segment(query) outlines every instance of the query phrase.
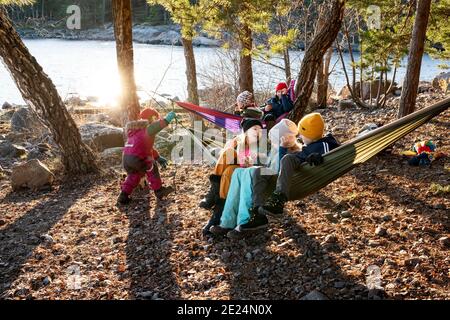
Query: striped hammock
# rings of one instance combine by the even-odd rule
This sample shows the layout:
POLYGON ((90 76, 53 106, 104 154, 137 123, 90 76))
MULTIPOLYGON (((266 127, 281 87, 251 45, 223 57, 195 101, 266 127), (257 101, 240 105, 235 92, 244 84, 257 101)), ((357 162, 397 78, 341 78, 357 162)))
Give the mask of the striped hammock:
MULTIPOLYGON (((176 104, 192 113, 193 113, 218 126, 236 134, 240 132, 240 125, 241 121, 244 117, 208 108, 195 105, 191 103, 185 102, 175 101, 176 104)), ((282 119, 286 117, 287 113, 282 115, 278 118, 276 120, 277 123, 282 119)), ((262 120, 264 127, 266 124, 262 120)))
POLYGON ((299 170, 295 172, 291 180, 290 194, 288 196, 290 200, 298 200, 316 192, 343 175, 359 164, 367 161, 378 153, 429 121, 434 117, 448 109, 450 105, 450 97, 433 105, 420 110, 377 129, 347 142, 324 156, 324 163, 318 166, 313 167, 304 163, 299 170))
POLYGON ((191 103, 185 102, 176 101, 175 103, 181 107, 203 118, 220 127, 228 130, 234 133, 240 133, 240 124, 243 117, 236 115, 216 110, 195 105, 191 103))

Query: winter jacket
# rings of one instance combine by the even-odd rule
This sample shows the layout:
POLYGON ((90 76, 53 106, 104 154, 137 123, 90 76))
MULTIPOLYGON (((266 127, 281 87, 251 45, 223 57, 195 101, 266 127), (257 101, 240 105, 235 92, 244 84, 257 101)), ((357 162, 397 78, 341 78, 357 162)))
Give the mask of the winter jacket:
POLYGON ((277 96, 271 98, 266 102, 272 106, 272 110, 268 112, 265 112, 265 114, 271 114, 275 116, 277 118, 286 113, 291 111, 292 110, 294 106, 292 101, 289 95, 281 95, 281 99, 277 96))
POLYGON ((149 125, 148 120, 140 120, 129 122, 126 127, 126 131, 128 136, 127 141, 123 150, 123 162, 126 172, 142 172, 148 170, 148 165, 149 161, 156 160, 159 158, 159 153, 154 148, 155 135, 169 124, 164 120, 157 120, 149 125))
POLYGON ((302 151, 295 153, 296 157, 300 159, 303 162, 305 162, 308 156, 313 153, 318 153, 323 155, 340 146, 340 144, 331 134, 327 134, 327 135, 320 139, 310 144, 303 146, 302 151))

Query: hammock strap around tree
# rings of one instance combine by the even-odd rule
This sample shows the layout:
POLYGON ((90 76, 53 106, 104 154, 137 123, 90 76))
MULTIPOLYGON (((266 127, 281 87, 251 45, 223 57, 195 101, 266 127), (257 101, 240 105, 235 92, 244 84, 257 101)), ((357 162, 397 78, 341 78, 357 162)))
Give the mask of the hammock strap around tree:
POLYGON ((242 117, 233 114, 220 111, 195 105, 191 103, 185 102, 175 101, 176 104, 192 113, 193 113, 207 120, 220 127, 228 130, 234 133, 240 133, 240 124, 242 117))
POLYGON ((429 121, 436 116, 450 107, 450 98, 447 99, 425 108, 377 129, 367 134, 349 141, 336 149, 328 153, 324 157, 324 163, 318 166, 313 167, 304 163, 294 174, 291 180, 289 200, 299 200, 319 190, 343 175, 359 164, 367 161, 378 153, 429 121))

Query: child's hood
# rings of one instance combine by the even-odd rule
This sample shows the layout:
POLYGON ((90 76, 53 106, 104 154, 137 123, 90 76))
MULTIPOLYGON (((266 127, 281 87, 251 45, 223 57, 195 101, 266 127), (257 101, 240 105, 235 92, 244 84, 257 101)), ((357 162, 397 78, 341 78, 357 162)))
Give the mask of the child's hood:
POLYGON ((340 146, 340 144, 334 136, 330 133, 327 134, 327 135, 322 138, 304 146, 303 150, 304 150, 309 153, 312 152, 316 152, 320 153, 320 151, 319 151, 322 147, 323 144, 323 149, 326 153, 339 146, 340 146))
POLYGON ((280 145, 279 144, 281 137, 286 137, 290 135, 298 136, 298 128, 296 124, 290 120, 286 119, 283 119, 275 125, 269 132, 269 140, 270 138, 272 144, 276 145, 280 145))
POLYGON ((325 142, 329 144, 334 146, 335 147, 340 146, 340 144, 338 140, 330 133, 328 133, 322 138, 315 142, 325 142))
POLYGON ((126 132, 129 134, 135 131, 147 128, 147 127, 149 124, 150 123, 146 120, 138 120, 136 121, 131 121, 126 124, 126 132))

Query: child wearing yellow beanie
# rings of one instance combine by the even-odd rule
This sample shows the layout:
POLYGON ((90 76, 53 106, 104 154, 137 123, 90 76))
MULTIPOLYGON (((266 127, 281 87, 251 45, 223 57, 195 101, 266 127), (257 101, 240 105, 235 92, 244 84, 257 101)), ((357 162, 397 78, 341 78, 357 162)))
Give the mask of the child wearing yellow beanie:
POLYGON ((303 147, 301 151, 296 153, 286 155, 282 158, 281 163, 280 171, 278 176, 275 190, 266 202, 258 208, 259 214, 279 216, 283 213, 284 204, 289 199, 289 194, 290 180, 294 172, 305 162, 311 165, 320 165, 323 161, 323 155, 339 146, 339 142, 330 134, 324 135, 325 123, 322 117, 319 113, 312 113, 303 117, 298 124, 299 135, 303 142, 303 147))

